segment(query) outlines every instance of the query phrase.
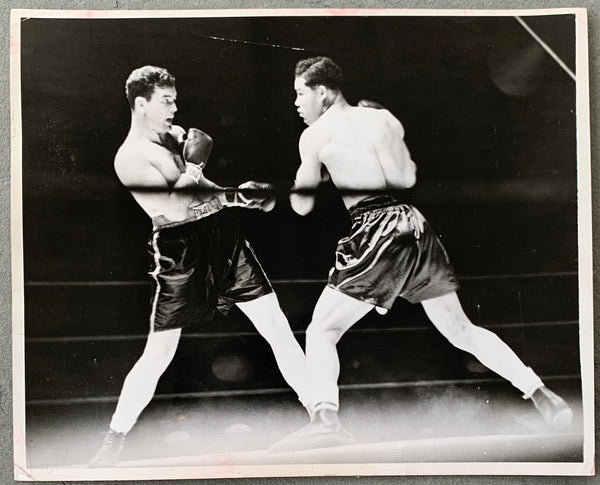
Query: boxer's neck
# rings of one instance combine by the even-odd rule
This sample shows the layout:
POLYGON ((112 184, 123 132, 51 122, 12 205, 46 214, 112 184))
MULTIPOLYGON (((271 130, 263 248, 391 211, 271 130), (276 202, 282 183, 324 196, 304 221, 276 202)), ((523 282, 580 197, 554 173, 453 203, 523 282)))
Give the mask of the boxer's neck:
POLYGON ((159 133, 151 128, 145 123, 136 116, 135 113, 132 113, 130 130, 130 134, 135 137, 147 140, 159 144, 163 144, 164 138, 164 134, 159 133))

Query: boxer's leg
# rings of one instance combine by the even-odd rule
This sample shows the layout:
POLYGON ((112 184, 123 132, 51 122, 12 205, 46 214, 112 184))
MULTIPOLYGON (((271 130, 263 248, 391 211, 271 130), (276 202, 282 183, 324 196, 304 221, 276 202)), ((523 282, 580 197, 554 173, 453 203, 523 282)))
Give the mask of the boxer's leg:
POLYGON ((307 373, 305 356, 291 329, 288 320, 280 307, 277 295, 273 292, 247 302, 241 302, 235 303, 250 320, 260 334, 270 345, 280 371, 285 380, 296 393, 301 403, 306 407, 313 403, 307 373))
POLYGON ((315 389, 316 402, 331 403, 336 411, 339 406, 337 381, 339 376, 340 366, 337 348, 337 343, 347 330, 371 310, 374 306, 340 292, 329 287, 325 287, 314 309, 311 322, 306 331, 306 344, 307 364, 311 382, 315 389))
POLYGON ((115 466, 124 444, 125 437, 135 423, 141 413, 153 397, 158 380, 172 360, 178 345, 181 329, 149 333, 143 354, 130 371, 125 379, 117 405, 110 424, 110 428, 101 447, 89 463, 89 467, 108 467, 115 466))
POLYGON ((543 383, 531 368, 526 366, 512 350, 497 335, 490 331, 475 325, 469 320, 463 309, 455 292, 422 302, 425 312, 437 329, 456 347, 472 354, 483 364, 490 369, 509 381, 524 394, 525 398, 533 398, 534 403, 550 424, 567 424, 571 422, 572 412, 561 398, 545 388, 543 383))
POLYGON ((176 351, 181 333, 181 328, 150 333, 143 353, 126 377, 123 386, 116 409, 111 421, 110 428, 119 433, 127 433, 132 428, 140 414, 153 397, 158 381, 172 360, 176 351))
POLYGON ((270 449, 271 453, 315 448, 346 445, 354 442, 353 436, 343 428, 338 416, 339 401, 337 380, 339 376, 340 366, 337 350, 337 343, 346 331, 375 306, 356 299, 326 286, 320 297, 314 310, 312 320, 306 331, 306 348, 309 379, 314 388, 315 405, 311 423, 274 444, 270 449))

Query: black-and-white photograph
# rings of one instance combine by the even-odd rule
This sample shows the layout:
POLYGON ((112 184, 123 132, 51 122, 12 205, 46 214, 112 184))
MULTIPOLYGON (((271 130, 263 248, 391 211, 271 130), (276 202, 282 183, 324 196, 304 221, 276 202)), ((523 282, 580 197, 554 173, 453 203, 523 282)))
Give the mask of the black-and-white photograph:
POLYGON ((14 448, 16 480, 69 480, 361 475, 587 475, 594 474, 592 262, 590 154, 586 11, 574 8, 518 11, 300 10, 112 11, 13 11, 11 18, 11 215, 13 250, 14 448))

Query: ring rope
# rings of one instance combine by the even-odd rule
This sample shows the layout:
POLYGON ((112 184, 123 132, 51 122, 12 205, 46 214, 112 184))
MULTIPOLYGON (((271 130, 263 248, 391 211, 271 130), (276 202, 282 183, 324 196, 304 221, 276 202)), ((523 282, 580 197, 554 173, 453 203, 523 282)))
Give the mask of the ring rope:
POLYGON ((541 46, 569 75, 573 80, 576 80, 576 76, 566 65, 554 51, 533 31, 521 17, 515 15, 515 18, 523 27, 541 46))

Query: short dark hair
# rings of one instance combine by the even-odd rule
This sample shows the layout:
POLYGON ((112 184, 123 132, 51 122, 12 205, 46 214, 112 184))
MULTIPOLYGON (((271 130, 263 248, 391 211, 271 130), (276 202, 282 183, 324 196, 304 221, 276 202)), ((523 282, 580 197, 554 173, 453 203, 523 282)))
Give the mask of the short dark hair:
POLYGON ((149 101, 154 91, 155 87, 168 87, 175 88, 175 79, 166 69, 155 66, 148 65, 136 69, 131 72, 126 82, 125 89, 127 98, 132 110, 134 107, 136 97, 142 96, 149 101))
POLYGON ((343 74, 341 68, 332 60, 328 57, 320 56, 301 60, 297 62, 295 70, 295 77, 304 77, 305 83, 308 87, 313 87, 317 85, 323 85, 331 89, 337 90, 341 90, 343 83, 343 74))

